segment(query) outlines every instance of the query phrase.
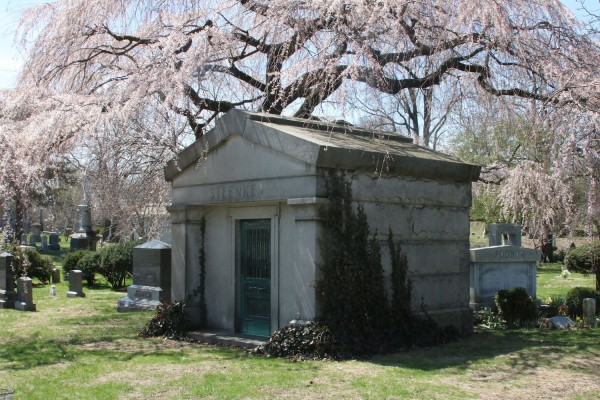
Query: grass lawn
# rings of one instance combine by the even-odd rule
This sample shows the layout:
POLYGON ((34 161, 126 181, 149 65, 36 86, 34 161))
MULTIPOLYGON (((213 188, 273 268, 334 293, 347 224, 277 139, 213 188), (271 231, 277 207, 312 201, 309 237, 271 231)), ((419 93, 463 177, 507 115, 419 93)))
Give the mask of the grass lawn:
MULTIPOLYGON (((57 284, 58 296, 50 297, 48 285, 33 289, 38 312, 0 311, 0 386, 15 389, 15 399, 193 399, 197 398, 230 399, 263 398, 318 399, 360 398, 433 399, 600 399, 600 330, 550 331, 481 331, 469 338, 444 346, 427 349, 418 349, 370 359, 339 362, 298 362, 258 357, 244 351, 161 339, 141 339, 136 334, 151 317, 152 313, 134 313, 120 314, 115 311, 116 301, 125 294, 107 289, 84 289, 87 298, 66 298, 67 284, 57 284)), ((547 274, 549 281, 555 271, 547 274)))
POLYGON ((568 291, 574 287, 586 287, 595 288, 595 279, 593 275, 586 276, 578 273, 571 273, 566 279, 561 276, 562 268, 562 264, 558 263, 554 263, 550 264, 539 264, 537 270, 537 298, 543 300, 549 297, 560 297, 565 298, 568 291))

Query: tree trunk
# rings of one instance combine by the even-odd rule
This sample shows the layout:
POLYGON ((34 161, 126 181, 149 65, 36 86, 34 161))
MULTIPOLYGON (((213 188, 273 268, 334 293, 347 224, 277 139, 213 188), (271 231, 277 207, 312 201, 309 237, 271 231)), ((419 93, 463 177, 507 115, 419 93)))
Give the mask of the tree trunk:
POLYGON ((13 241, 20 242, 22 236, 25 231, 24 221, 25 211, 25 207, 22 201, 20 191, 17 190, 14 198, 15 204, 15 237, 13 241))

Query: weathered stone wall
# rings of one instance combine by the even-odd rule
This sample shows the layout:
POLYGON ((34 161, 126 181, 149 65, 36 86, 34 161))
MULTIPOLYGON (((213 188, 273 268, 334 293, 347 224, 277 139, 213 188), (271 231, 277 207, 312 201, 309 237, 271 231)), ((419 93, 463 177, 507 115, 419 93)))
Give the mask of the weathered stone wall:
POLYGON ((412 304, 414 312, 420 312, 422 304, 426 307, 427 313, 442 325, 453 325, 465 333, 472 332, 472 323, 469 305, 469 210, 471 203, 471 183, 440 182, 399 177, 372 177, 361 175, 354 178, 352 187, 355 201, 363 204, 372 231, 377 230, 381 242, 382 254, 386 275, 390 274, 389 252, 387 248, 387 236, 390 228, 406 255, 409 267, 409 275, 413 288, 412 304))

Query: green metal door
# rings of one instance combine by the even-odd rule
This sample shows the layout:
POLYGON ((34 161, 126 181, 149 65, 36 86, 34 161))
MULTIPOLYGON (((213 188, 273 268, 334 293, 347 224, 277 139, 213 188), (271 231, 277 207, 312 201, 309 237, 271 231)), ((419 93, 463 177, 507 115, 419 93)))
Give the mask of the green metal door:
POLYGON ((240 297, 240 306, 241 332, 246 334, 269 337, 271 333, 270 325, 271 313, 271 232, 269 219, 259 220, 240 220, 241 243, 240 297))

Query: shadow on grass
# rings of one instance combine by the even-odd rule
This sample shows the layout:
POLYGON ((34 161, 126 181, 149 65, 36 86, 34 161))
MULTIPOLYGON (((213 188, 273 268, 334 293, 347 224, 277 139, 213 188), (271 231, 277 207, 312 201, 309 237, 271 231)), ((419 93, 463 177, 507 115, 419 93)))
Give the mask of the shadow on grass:
MULTIPOLYGON (((92 358, 97 362, 101 363, 104 358, 113 361, 127 362, 135 360, 150 359, 159 359, 161 363, 174 363, 182 361, 181 351, 195 351, 194 348, 183 349, 176 347, 161 347, 160 343, 140 343, 134 338, 130 345, 121 343, 122 338, 109 336, 102 336, 93 338, 81 338, 73 337, 67 342, 54 340, 42 341, 38 338, 33 338, 3 345, 0 349, 0 367, 5 370, 24 370, 63 363, 73 363, 85 358, 92 358)), ((198 345, 195 349, 205 351, 207 356, 217 358, 221 360, 239 360, 246 357, 245 353, 233 349, 205 347, 198 345)))
POLYGON ((388 355, 374 357, 370 362, 385 366, 394 366, 429 371, 433 371, 450 368, 461 370, 469 369, 473 363, 505 357, 506 364, 517 370, 524 371, 540 367, 551 367, 566 357, 575 355, 583 359, 590 359, 596 367, 600 367, 600 348, 597 344, 600 340, 600 329, 591 330, 551 331, 547 330, 511 331, 493 331, 479 332, 468 338, 452 343, 441 346, 424 349, 415 349, 388 355))
POLYGON ((54 341, 39 341, 39 339, 31 339, 3 345, 0 349, 0 364, 9 364, 3 367, 4 370, 15 370, 28 369, 46 365, 72 361, 76 355, 72 351, 67 344, 54 341))

